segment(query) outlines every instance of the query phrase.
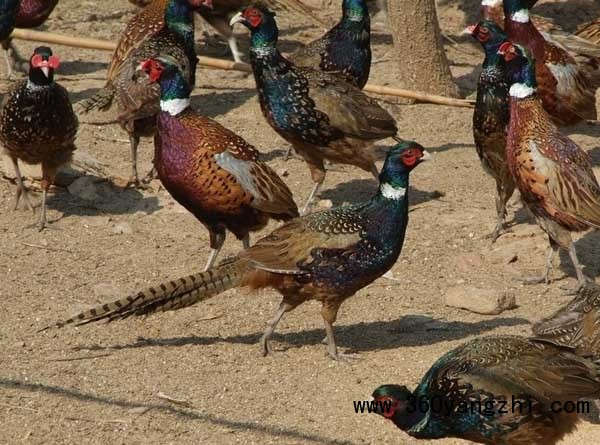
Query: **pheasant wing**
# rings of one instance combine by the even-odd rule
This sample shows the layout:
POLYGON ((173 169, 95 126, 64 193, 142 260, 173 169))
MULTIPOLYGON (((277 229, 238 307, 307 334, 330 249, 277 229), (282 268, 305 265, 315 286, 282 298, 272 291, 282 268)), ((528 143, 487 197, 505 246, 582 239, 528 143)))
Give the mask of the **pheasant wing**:
POLYGON ((397 127, 394 118, 386 111, 359 89, 345 82, 343 78, 329 73, 325 73, 306 68, 296 68, 300 73, 306 77, 309 83, 309 96, 314 101, 316 109, 327 115, 331 126, 340 130, 347 136, 363 139, 382 139, 386 137, 393 136, 397 133, 397 127))

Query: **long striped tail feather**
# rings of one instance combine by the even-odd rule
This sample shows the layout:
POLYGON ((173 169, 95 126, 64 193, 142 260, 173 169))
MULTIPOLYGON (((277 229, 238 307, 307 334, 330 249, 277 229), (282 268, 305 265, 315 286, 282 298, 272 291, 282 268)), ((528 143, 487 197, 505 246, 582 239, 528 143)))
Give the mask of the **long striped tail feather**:
POLYGON ((52 328, 61 328, 67 325, 72 324, 79 326, 103 320, 109 322, 125 319, 131 316, 143 316, 158 312, 178 310, 192 305, 217 295, 241 284, 245 274, 251 267, 248 261, 232 258, 207 271, 191 275, 150 287, 142 291, 136 292, 118 300, 93 307, 70 318, 41 329, 40 332, 52 328))

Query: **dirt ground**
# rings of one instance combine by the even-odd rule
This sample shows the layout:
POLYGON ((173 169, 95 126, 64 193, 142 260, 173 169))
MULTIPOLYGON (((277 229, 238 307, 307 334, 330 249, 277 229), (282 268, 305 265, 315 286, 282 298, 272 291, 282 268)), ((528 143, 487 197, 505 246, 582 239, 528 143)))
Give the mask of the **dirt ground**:
MULTIPOLYGON (((419 141, 433 154, 433 162, 420 166, 411 177, 412 212, 403 252, 393 271, 399 282, 380 279, 343 304, 336 327, 337 341, 343 351, 359 353, 361 360, 339 364, 326 357, 318 303, 307 303, 285 317, 275 337, 276 354, 262 358, 257 341, 280 300, 273 290, 253 294, 235 289, 190 309, 139 319, 36 333, 40 328, 97 303, 110 300, 151 284, 195 272, 204 265, 208 252, 208 232, 154 183, 151 191, 124 190, 105 182, 97 182, 97 200, 85 201, 59 188, 49 202, 51 228, 42 232, 26 227, 35 220, 30 212, 11 212, 14 185, 0 180, 0 346, 0 443, 229 444, 337 444, 412 443, 416 441, 375 415, 354 414, 352 400, 368 400, 373 389, 383 383, 401 383, 413 388, 427 369, 442 353, 478 335, 530 333, 531 323, 570 300, 558 286, 575 283, 573 267, 563 253, 552 284, 524 287, 514 279, 542 271, 547 240, 514 198, 510 211, 518 225, 493 246, 483 237, 494 228, 493 181, 483 173, 473 147, 470 109, 423 105, 401 105, 386 97, 382 103, 397 117, 401 136, 419 141), (449 288, 471 286, 509 291, 516 295, 518 308, 496 316, 483 316, 444 306, 443 299, 449 288), (182 403, 166 401, 165 395, 182 403)), ((267 125, 260 114, 253 79, 246 74, 200 69, 193 102, 197 109, 234 130, 258 147, 272 166, 285 177, 300 204, 307 198, 310 182, 307 168, 298 159, 283 163, 282 154, 287 146, 267 125)), ((84 1, 61 0, 44 30, 115 40, 133 9, 125 0, 84 1)), ((116 124, 100 125, 110 118, 99 114, 82 116, 77 146, 103 163, 112 174, 128 176, 129 150, 126 135, 116 124)), ((70 91, 74 102, 90 96, 103 82, 110 53, 54 46, 64 62, 57 79, 70 91)), ((368 197, 377 185, 366 172, 344 165, 329 174, 320 197, 336 205, 368 197)), ((600 3, 590 0, 540 3, 535 12, 555 20, 569 30, 600 13, 600 3)), ((474 91, 482 52, 472 43, 457 45, 446 46, 454 75, 467 94, 474 91)), ((393 85, 394 63, 387 54, 392 42, 383 18, 376 19, 373 27, 375 60, 371 82, 393 85)), ((460 32, 475 16, 476 2, 440 1, 440 22, 446 35, 460 41, 460 32)), ((319 35, 323 29, 280 13, 281 45, 287 51, 319 35)), ((600 275, 599 234, 589 233, 578 237, 577 250, 589 276, 600 275)), ((600 163, 600 125, 582 124, 568 133, 600 163)), ((600 428, 585 421, 564 444, 598 443, 600 428)), ((140 172, 151 168, 152 142, 146 139, 141 146, 140 172)), ((339 14, 339 1, 327 3, 324 16, 333 24, 339 14)), ((229 238, 222 253, 235 254, 241 243, 229 238)), ((28 54, 35 45, 17 41, 21 53, 28 54)), ((217 56, 225 47, 208 47, 203 53, 217 56)), ((2 61, 1 92, 9 86, 2 61)), ((446 439, 439 444, 462 443, 446 439)))

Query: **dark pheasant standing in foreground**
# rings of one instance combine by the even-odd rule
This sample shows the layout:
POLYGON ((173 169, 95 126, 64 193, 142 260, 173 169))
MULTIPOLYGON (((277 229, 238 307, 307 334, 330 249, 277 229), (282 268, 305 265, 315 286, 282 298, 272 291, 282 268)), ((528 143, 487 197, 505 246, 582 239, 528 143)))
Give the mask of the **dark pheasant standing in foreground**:
POLYGON ((190 85, 194 86, 197 61, 195 49, 193 11, 203 5, 210 4, 212 0, 156 0, 143 10, 129 22, 122 35, 109 67, 106 86, 89 99, 82 102, 81 107, 84 112, 97 108, 103 110, 109 109, 113 102, 117 103, 119 124, 129 133, 132 163, 131 182, 138 186, 140 183, 137 168, 137 150, 140 138, 154 136, 156 116, 159 110, 159 99, 160 89, 158 85, 148 82, 148 78, 140 69, 140 64, 147 59, 161 55, 173 57, 184 71, 190 85), (160 13, 164 14, 162 22, 155 22, 160 13))
POLYGON ((39 225, 40 231, 46 226, 46 200, 48 189, 53 182, 58 168, 69 161, 75 148, 74 143, 78 127, 78 121, 71 104, 67 90, 54 81, 54 72, 60 65, 58 57, 53 55, 51 49, 46 47, 37 47, 31 57, 28 79, 18 81, 5 96, 0 109, 0 142, 13 163, 17 179, 17 186, 15 208, 17 210, 21 196, 29 208, 33 209, 27 190, 24 186, 18 164, 18 160, 31 164, 41 163, 43 179, 41 184, 43 192, 39 225))
POLYGON ((349 82, 362 89, 368 81, 371 63, 370 30, 370 18, 368 8, 365 0, 342 0, 342 17, 341 21, 320 38, 310 43, 290 56, 290 61, 297 66, 304 66, 319 69, 326 72, 333 72, 343 75, 349 82))
POLYGON ((324 320, 330 357, 339 358, 332 327, 341 304, 358 291, 380 277, 394 265, 401 251, 408 221, 408 184, 410 171, 423 160, 425 153, 421 146, 413 142, 404 142, 390 149, 380 175, 380 185, 376 194, 367 202, 350 206, 344 206, 294 219, 290 221, 233 258, 205 272, 165 283, 131 295, 115 302, 98 306, 57 324, 58 328, 71 323, 81 324, 105 319, 112 320, 183 308, 214 296, 239 285, 254 288, 273 287, 283 295, 283 299, 273 319, 269 323, 261 341, 264 355, 271 351, 269 341, 283 315, 307 300, 317 300, 322 302, 321 314, 324 320))
POLYGON ((506 36, 503 32, 494 22, 487 20, 467 28, 466 32, 478 40, 484 48, 485 56, 478 82, 476 103, 473 116, 473 131, 476 149, 485 171, 495 179, 496 185, 496 199, 497 221, 496 226, 491 236, 493 242, 499 237, 504 227, 506 215, 506 205, 513 193, 515 188, 514 180, 508 166, 506 156, 506 137, 510 114, 509 103, 509 87, 504 59, 497 52, 501 44, 506 41, 506 36))
POLYGON ((600 286, 593 283, 589 283, 581 289, 573 300, 552 315, 535 324, 532 330, 538 339, 560 346, 572 348, 578 355, 589 356, 596 360, 600 360, 600 286))
POLYGON ((593 172, 591 157, 570 139, 559 132, 538 97, 534 62, 523 47, 506 42, 501 46, 499 52, 507 62, 510 82, 510 102, 511 112, 507 143, 507 154, 508 164, 519 189, 523 202, 533 214, 540 226, 549 235, 550 247, 544 276, 527 282, 538 283, 548 281, 554 255, 561 248, 567 250, 575 268, 580 288, 587 281, 582 271, 570 233, 586 230, 593 227, 600 228, 600 188, 593 172))
POLYGON ((8 70, 8 78, 12 75, 13 69, 21 60, 9 37, 14 27, 25 28, 34 28, 43 24, 52 12, 57 4, 59 0, 0 0, 0 42, 5 52, 8 70))
POLYGON ((169 193, 209 229, 211 253, 205 271, 212 267, 224 242, 227 229, 244 242, 244 248, 249 247, 249 233, 264 228, 271 218, 285 221, 298 216, 298 211, 290 190, 276 173, 259 159, 259 152, 240 137, 215 121, 200 115, 189 106, 191 90, 177 65, 165 60, 149 60, 143 63, 143 69, 148 73, 150 80, 159 82, 161 91, 160 102, 161 111, 158 115, 154 162, 160 180, 169 193))
POLYGON ((477 338, 447 353, 434 363, 413 392, 404 386, 388 384, 378 387, 372 394, 375 401, 380 403, 378 413, 390 420, 400 429, 416 439, 435 439, 455 437, 474 442, 495 445, 529 445, 536 444, 553 445, 566 435, 574 431, 579 420, 578 413, 556 412, 558 407, 566 407, 565 402, 576 403, 579 399, 600 397, 600 365, 573 353, 571 349, 557 346, 541 341, 513 336, 477 338), (431 409, 424 409, 428 403, 431 409))
POLYGON ((273 13, 263 6, 248 7, 232 19, 231 24, 241 23, 251 30, 251 43, 250 58, 259 95, 261 109, 267 121, 278 134, 291 143, 297 153, 301 155, 309 166, 315 184, 303 210, 307 212, 325 177, 324 160, 354 165, 378 175, 375 163, 376 156, 371 146, 375 141, 397 135, 396 123, 391 115, 356 87, 344 81, 341 77, 304 67, 297 67, 283 57, 277 48, 278 31, 273 13))
POLYGON ((597 119, 595 95, 596 90, 600 85, 600 60, 593 58, 588 58, 579 63, 564 49, 545 39, 530 20, 529 15, 530 6, 526 0, 504 0, 505 27, 509 40, 527 48, 534 58, 539 96, 545 109, 550 115, 555 123, 562 126, 575 124, 583 120, 593 120, 597 119))

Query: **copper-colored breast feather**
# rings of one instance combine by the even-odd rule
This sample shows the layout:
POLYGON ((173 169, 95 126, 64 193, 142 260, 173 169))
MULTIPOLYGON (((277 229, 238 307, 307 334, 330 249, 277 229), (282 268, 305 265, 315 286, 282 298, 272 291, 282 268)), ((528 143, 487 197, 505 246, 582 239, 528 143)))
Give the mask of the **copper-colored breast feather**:
POLYGON ((247 199, 250 206, 266 213, 276 216, 295 217, 299 214, 291 192, 287 186, 271 168, 259 159, 259 152, 242 138, 212 119, 200 115, 194 112, 189 112, 182 115, 181 120, 183 124, 194 138, 202 144, 203 151, 208 151, 220 168, 232 175, 240 188, 240 192, 249 195, 247 199))

